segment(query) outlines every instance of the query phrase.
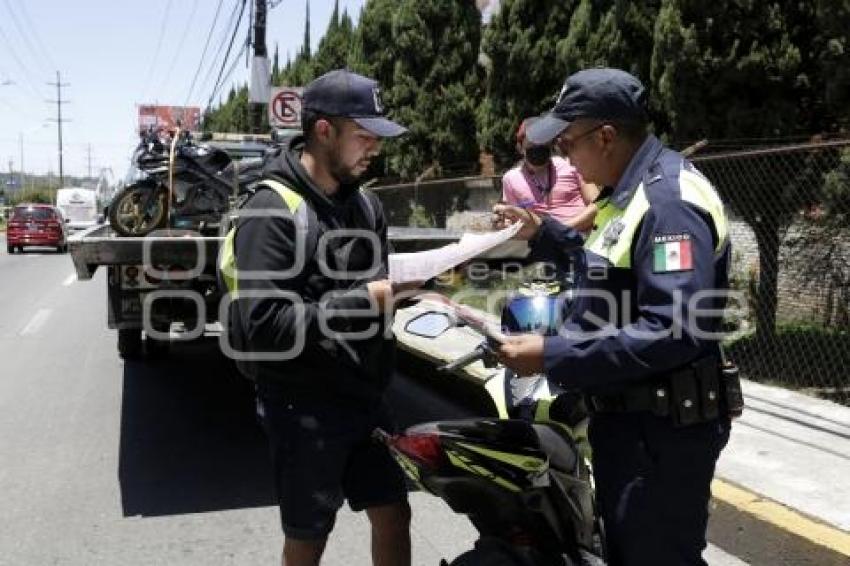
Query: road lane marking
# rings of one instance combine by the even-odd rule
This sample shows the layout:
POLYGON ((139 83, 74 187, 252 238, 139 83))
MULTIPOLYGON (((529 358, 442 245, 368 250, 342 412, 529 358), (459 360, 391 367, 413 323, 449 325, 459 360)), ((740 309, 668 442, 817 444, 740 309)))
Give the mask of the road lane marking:
POLYGON ((746 513, 802 538, 846 556, 850 556, 850 534, 836 527, 813 520, 783 505, 752 492, 719 479, 715 479, 712 483, 712 496, 746 513))
POLYGON ((65 286, 69 286, 73 284, 77 279, 77 274, 73 273, 67 277, 63 282, 62 285, 65 286))
POLYGON ((42 327, 49 317, 51 313, 51 309, 40 309, 36 313, 25 327, 20 331, 19 336, 25 336, 35 334, 42 327))

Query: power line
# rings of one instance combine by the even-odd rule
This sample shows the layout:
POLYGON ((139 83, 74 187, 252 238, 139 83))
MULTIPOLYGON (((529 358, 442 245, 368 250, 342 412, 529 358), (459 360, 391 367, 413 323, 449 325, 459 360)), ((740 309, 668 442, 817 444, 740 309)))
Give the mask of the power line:
MULTIPOLYGON (((238 19, 229 43, 220 71, 211 95, 207 104, 207 109, 211 104, 212 100, 220 87, 220 81, 223 73, 239 28, 244 14, 245 8, 247 4, 247 0, 242 0, 242 6, 240 10, 238 19)), ((236 60, 237 62, 242 53, 241 51, 237 56, 236 60)), ((248 44, 246 41, 245 47, 246 49, 248 44)), ((232 67, 231 70, 228 75, 232 72, 232 67)))
POLYGON ((183 106, 188 105, 198 77, 202 68, 205 57, 218 19, 223 2, 223 0, 219 0, 215 13, 202 53, 198 66, 193 78, 183 106))
POLYGON ((155 50, 154 55, 151 61, 151 65, 147 74, 143 87, 143 99, 146 97, 148 92, 152 75, 158 61, 158 56, 161 49, 162 42, 168 22, 168 17, 172 4, 172 0, 169 0, 166 6, 166 8, 163 14, 163 20, 159 30, 160 31, 155 50))
MULTIPOLYGON (((180 40, 172 58, 171 59, 171 63, 162 81, 163 90, 167 84, 176 64, 177 60, 181 58, 183 47, 188 33, 182 33, 180 40)), ((193 0, 192 8, 190 12, 186 29, 190 29, 197 9, 198 0, 193 0)))
POLYGON ((9 53, 10 53, 17 64, 23 72, 23 75, 30 88, 30 93, 38 98, 42 98, 41 94, 35 86, 35 83, 31 80, 30 69, 22 62, 14 48, 12 43, 6 34, 2 26, 0 26, 0 34, 7 45, 9 53))
POLYGON ((34 34, 25 32, 25 30, 8 0, 4 0, 4 3, 9 14, 18 33, 26 45, 25 46, 33 56, 32 59, 35 60, 36 58, 40 59, 41 64, 45 65, 45 70, 55 69, 55 66, 51 67, 50 63, 45 59, 32 42, 31 38, 34 34))
POLYGON ((223 32, 220 39, 218 48, 212 60, 211 61, 206 74, 200 86, 201 92, 205 91, 208 87, 218 65, 217 63, 227 41, 228 34, 230 34, 236 20, 239 9, 239 0, 236 0, 228 22, 224 28, 223 32))
POLYGON ((50 55, 49 51, 45 48, 45 44, 42 40, 37 27, 33 25, 32 20, 29 16, 25 1, 20 4, 20 9, 24 19, 32 31, 37 44, 45 57, 45 58, 49 64, 49 69, 54 69, 58 68, 54 61, 50 55))
POLYGON ((213 92, 207 105, 207 108, 209 108, 212 100, 219 92, 229 79, 236 67, 242 54, 246 52, 251 42, 246 40, 242 47, 235 57, 227 71, 224 75, 222 80, 217 89, 213 92))

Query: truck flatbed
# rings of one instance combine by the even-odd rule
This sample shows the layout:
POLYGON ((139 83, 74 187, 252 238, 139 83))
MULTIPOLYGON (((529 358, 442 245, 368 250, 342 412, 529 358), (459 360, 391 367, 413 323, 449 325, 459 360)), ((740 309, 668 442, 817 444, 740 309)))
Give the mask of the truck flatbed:
MULTIPOLYGON (((99 225, 78 233, 69 238, 69 249, 79 280, 90 280, 99 265, 178 265, 189 269, 199 263, 199 254, 203 254, 202 260, 205 266, 210 267, 214 265, 223 236, 200 236, 193 232, 176 229, 164 231, 160 235, 143 237, 123 237, 118 235, 107 225, 99 225)), ((388 233, 393 249, 399 252, 413 252, 442 246, 459 240, 460 234, 442 229, 397 227, 390 227, 388 233)))

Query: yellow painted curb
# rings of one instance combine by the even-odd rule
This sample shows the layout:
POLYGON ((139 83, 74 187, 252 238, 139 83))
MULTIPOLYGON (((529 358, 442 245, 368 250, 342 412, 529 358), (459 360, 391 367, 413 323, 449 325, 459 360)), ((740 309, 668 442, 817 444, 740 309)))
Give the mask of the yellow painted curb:
POLYGON ((799 537, 844 555, 850 557, 850 534, 835 527, 815 521, 778 503, 751 492, 718 479, 712 481, 712 493, 713 497, 735 507, 744 512, 799 537))

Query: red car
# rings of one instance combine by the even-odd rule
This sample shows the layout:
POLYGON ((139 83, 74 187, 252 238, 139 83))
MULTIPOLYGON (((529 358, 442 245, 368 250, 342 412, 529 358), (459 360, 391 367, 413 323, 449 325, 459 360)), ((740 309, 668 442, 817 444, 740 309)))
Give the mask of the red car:
POLYGON ((13 254, 16 250, 23 251, 24 246, 40 246, 55 247, 58 252, 63 253, 67 251, 67 237, 64 219, 61 212, 54 206, 43 204, 21 204, 14 207, 8 223, 6 236, 8 253, 13 254))

